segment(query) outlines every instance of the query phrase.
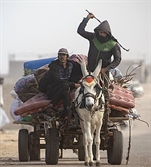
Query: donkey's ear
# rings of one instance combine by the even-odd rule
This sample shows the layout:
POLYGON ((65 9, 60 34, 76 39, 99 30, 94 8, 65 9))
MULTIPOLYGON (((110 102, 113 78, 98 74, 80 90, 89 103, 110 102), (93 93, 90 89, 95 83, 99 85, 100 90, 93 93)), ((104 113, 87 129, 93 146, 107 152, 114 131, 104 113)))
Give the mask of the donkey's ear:
POLYGON ((80 61, 81 69, 83 76, 84 77, 88 75, 88 70, 87 72, 86 64, 84 58, 81 58, 80 61))
POLYGON ((96 68, 93 73, 93 74, 96 78, 99 74, 101 70, 102 66, 102 60, 100 59, 96 68))

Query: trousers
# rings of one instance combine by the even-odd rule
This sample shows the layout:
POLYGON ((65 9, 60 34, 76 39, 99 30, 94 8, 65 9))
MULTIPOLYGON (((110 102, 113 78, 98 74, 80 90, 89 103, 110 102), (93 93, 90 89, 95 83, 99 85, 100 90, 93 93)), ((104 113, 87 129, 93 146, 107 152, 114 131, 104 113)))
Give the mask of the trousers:
POLYGON ((51 101, 51 102, 53 105, 57 105, 61 99, 63 100, 64 112, 63 110, 62 117, 68 117, 70 110, 69 110, 71 103, 69 91, 70 91, 69 85, 66 83, 62 83, 54 87, 47 90, 46 93, 48 97, 51 101))

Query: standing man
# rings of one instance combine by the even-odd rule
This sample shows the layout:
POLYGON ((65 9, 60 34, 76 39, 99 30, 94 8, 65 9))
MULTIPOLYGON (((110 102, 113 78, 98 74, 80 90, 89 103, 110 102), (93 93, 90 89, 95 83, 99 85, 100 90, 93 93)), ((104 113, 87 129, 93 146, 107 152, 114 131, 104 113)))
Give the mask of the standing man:
POLYGON ((91 32, 85 31, 85 28, 89 20, 94 18, 94 15, 91 13, 89 13, 86 18, 84 18, 82 22, 80 24, 77 31, 80 35, 88 40, 89 40, 88 62, 88 70, 92 72, 93 72, 97 65, 100 59, 102 59, 102 68, 101 73, 103 74, 116 67, 120 64, 121 60, 121 51, 119 46, 116 41, 114 41, 108 21, 104 21, 94 29, 94 32, 91 32), (113 55, 113 60, 111 60, 111 58, 113 55))
MULTIPOLYGON (((105 95, 105 115, 109 115, 110 111, 109 107, 108 106, 109 101, 108 86, 108 79, 106 79, 105 74, 109 77, 109 73, 110 69, 114 69, 115 68, 120 64, 121 60, 121 52, 120 47, 117 42, 117 41, 112 35, 109 23, 106 20, 101 23, 94 29, 94 32, 89 32, 85 30, 85 28, 89 20, 95 18, 95 16, 91 13, 89 13, 86 18, 84 18, 82 22, 80 24, 77 31, 82 37, 86 38, 89 42, 88 61, 88 70, 91 72, 93 72, 97 66, 98 63, 101 58, 102 60, 102 67, 101 71, 100 71, 103 77, 104 82, 105 86, 104 97, 105 95)), ((108 119, 108 117, 105 117, 105 119, 108 119)))

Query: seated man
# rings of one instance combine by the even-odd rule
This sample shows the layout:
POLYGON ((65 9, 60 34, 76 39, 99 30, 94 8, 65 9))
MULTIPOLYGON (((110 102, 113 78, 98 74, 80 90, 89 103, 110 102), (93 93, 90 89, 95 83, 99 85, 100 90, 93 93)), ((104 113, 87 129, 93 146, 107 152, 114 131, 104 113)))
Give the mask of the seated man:
POLYGON ((48 97, 51 101, 51 107, 52 107, 58 103, 61 99, 63 100, 64 110, 62 114, 62 117, 66 120, 68 119, 70 112, 70 105, 71 105, 69 93, 71 89, 77 88, 81 85, 77 82, 82 78, 82 74, 80 66, 78 63, 71 60, 68 60, 69 55, 67 49, 63 48, 61 48, 58 52, 58 59, 53 61, 48 65, 49 69, 39 83, 39 90, 44 93, 46 93, 48 97))

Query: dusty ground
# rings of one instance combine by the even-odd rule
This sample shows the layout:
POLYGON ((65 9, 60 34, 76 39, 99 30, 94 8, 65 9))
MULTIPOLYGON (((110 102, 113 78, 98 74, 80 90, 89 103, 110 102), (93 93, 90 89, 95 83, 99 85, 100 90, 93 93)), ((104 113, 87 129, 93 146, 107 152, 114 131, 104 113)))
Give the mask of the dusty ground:
MULTIPOLYGON (((4 100, 5 104, 3 109, 4 109, 9 117, 11 122, 7 125, 3 128, 3 132, 0 132, 0 166, 15 166, 19 167, 26 166, 30 167, 31 166, 35 166, 39 167, 43 165, 45 165, 44 159, 45 153, 44 155, 44 150, 41 151, 41 161, 39 162, 30 162, 22 163, 18 161, 18 130, 21 128, 26 128, 29 126, 18 125, 14 125, 12 122, 13 121, 10 116, 9 113, 10 106, 13 100, 11 96, 10 97, 10 92, 13 88, 14 82, 15 84, 16 79, 6 79, 4 85, 4 100)), ((151 128, 146 125, 145 123, 135 120, 134 123, 132 130, 132 137, 130 157, 129 164, 128 166, 133 167, 150 167, 151 165, 151 128)), ((151 127, 151 86, 150 82, 148 83, 143 85, 145 92, 144 96, 138 99, 136 99, 136 107, 138 111, 138 112, 141 116, 141 119, 147 121, 150 125, 151 127)), ((64 151, 64 158, 59 160, 59 164, 55 166, 79 166, 83 165, 83 162, 79 162, 77 159, 77 155, 72 153, 72 150, 68 150, 64 151)), ((122 130, 124 138, 124 150, 122 166, 124 167, 126 162, 126 158, 128 145, 128 128, 124 130, 122 130)), ((101 151, 102 166, 109 167, 107 166, 111 166, 107 163, 106 154, 105 152, 101 151)), ((29 129, 31 129, 30 126, 29 129)))

